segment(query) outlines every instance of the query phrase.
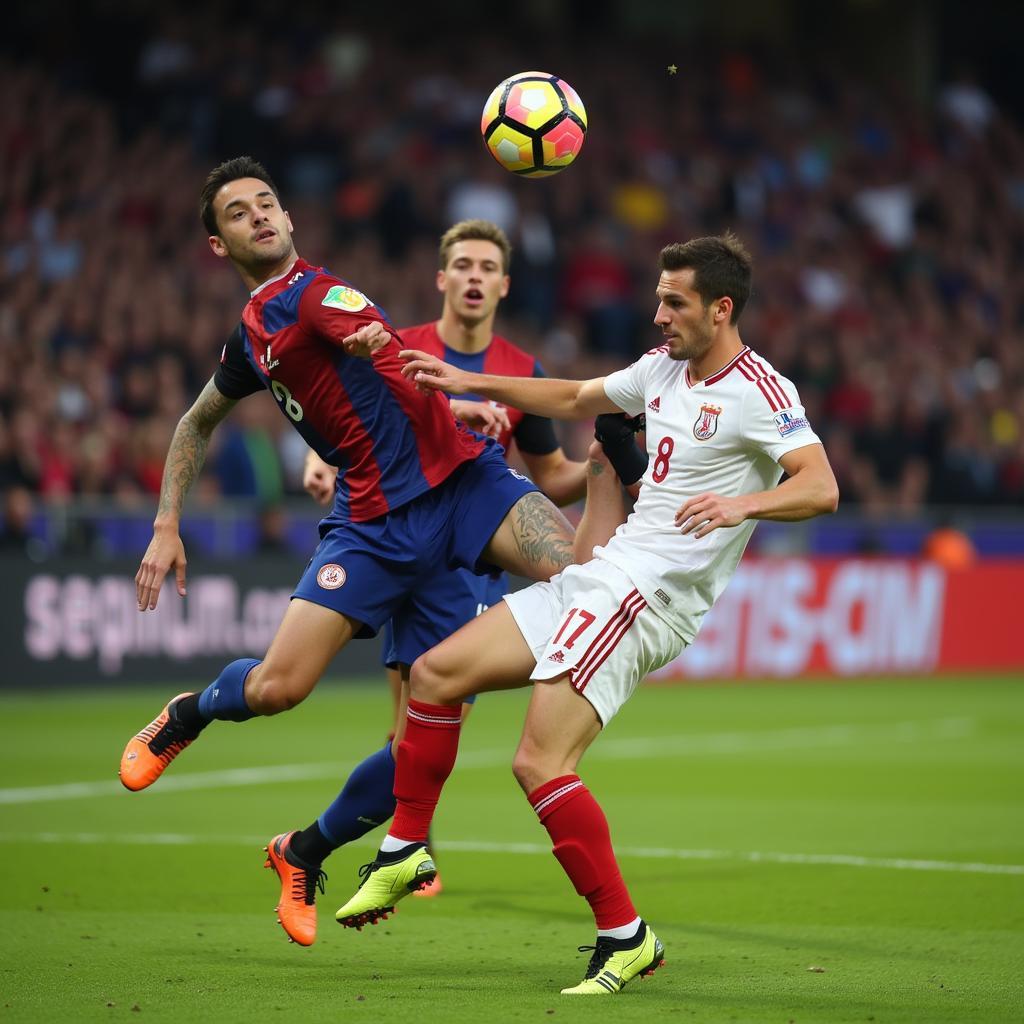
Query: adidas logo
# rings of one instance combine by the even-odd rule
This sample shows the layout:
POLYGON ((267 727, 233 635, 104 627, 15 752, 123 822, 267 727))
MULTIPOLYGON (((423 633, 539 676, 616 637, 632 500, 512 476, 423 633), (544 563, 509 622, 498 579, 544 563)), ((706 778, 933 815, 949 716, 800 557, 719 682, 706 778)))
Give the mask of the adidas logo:
POLYGON ((560 650, 549 656, 548 660, 552 661, 556 663, 560 664, 564 663, 565 657, 564 653, 560 650))
POLYGON ((660 396, 656 396, 650 403, 649 401, 647 408, 654 412, 660 412, 660 396))

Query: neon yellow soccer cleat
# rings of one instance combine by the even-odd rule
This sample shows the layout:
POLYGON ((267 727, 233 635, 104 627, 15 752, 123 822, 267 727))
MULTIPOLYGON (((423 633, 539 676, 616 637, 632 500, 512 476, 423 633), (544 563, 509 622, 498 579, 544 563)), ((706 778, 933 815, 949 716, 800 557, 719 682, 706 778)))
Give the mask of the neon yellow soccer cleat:
POLYGON ((573 987, 564 989, 561 994, 576 995, 605 995, 619 993, 633 978, 649 976, 659 967, 664 965, 664 946, 645 922, 641 921, 637 935, 629 939, 619 940, 598 936, 595 946, 580 946, 580 952, 594 950, 583 982, 573 987))
POLYGON ((359 872, 362 879, 359 888, 352 898, 336 912, 336 919, 342 926, 360 929, 367 924, 375 924, 394 911, 395 905, 402 898, 432 882, 437 874, 436 867, 425 846, 418 844, 412 851, 393 863, 382 863, 379 853, 377 859, 361 868, 359 872))

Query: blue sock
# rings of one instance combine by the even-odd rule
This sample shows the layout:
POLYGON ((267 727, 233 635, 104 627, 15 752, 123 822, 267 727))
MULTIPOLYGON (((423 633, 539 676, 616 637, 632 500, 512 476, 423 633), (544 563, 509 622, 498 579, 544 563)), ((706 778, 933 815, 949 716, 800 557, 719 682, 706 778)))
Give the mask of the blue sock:
POLYGON ((257 716, 246 704, 244 696, 244 685, 249 672, 261 662, 256 659, 239 659, 226 666, 215 681, 206 688, 199 696, 199 712, 208 721, 216 719, 240 722, 257 716))
POLYGON ((336 848, 360 837, 387 820, 394 814, 396 803, 393 793, 395 765, 390 739, 385 747, 365 759, 354 768, 341 792, 317 820, 317 824, 324 837, 336 848))

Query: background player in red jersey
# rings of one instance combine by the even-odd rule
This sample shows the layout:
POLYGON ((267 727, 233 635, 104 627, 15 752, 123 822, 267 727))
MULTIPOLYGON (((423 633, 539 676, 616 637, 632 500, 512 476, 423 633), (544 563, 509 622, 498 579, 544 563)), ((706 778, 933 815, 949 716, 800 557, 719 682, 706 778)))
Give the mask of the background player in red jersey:
MULTIPOLYGON (((511 245, 499 226, 484 220, 468 220, 454 224, 441 238, 436 285, 444 300, 439 320, 399 330, 402 341, 408 347, 427 351, 463 369, 514 376, 545 376, 536 358, 493 332, 498 303, 508 294, 511 245)), ((586 463, 569 460, 559 444, 551 419, 466 396, 452 402, 452 413, 476 427, 484 410, 500 413, 504 422, 494 435, 508 452, 514 443, 532 481, 559 506, 581 499, 586 491, 586 463)), ((436 585, 442 598, 433 609, 432 635, 438 631, 449 634, 499 601, 509 588, 505 573, 484 576, 458 569, 436 585)), ((401 666, 407 667, 430 645, 428 636, 395 631, 389 622, 383 632, 383 657, 393 701, 395 733, 404 717, 401 666)), ((304 486, 315 499, 325 504, 333 498, 337 471, 311 450, 305 463, 304 486)), ((323 836, 347 836, 351 807, 344 790, 337 801, 318 818, 318 827, 323 836)), ((418 894, 431 895, 440 890, 439 877, 418 894)), ((475 694, 463 704, 463 719, 475 701, 475 694)))
MULTIPOLYGON (((444 297, 440 320, 399 330, 404 345, 426 351, 466 370, 514 376, 545 376, 536 358, 493 331, 499 301, 508 294, 510 282, 508 274, 511 247, 503 230, 486 220, 466 220, 453 225, 441 238, 436 286, 444 297)), ((551 420, 508 407, 483 402, 471 394, 468 402, 452 400, 453 414, 466 420, 475 406, 495 408, 506 420, 495 436, 508 453, 514 444, 530 477, 555 504, 565 505, 583 497, 586 490, 586 463, 569 460, 560 446, 551 420)), ((507 579, 459 571, 447 604, 437 612, 448 617, 450 632, 500 599, 507 590, 507 579)), ((333 498, 336 470, 312 452, 308 454, 303 486, 324 505, 333 498)), ((412 650, 402 650, 402 638, 392 637, 390 628, 385 631, 385 660, 387 665, 408 664, 412 650)), ((400 676, 393 670, 390 680, 397 714, 400 701, 400 676)), ((478 422, 466 421, 479 430, 478 422)))
MULTIPOLYGON (((180 596, 186 594, 186 558, 178 527, 184 499, 203 462, 212 431, 240 399, 266 387, 283 413, 316 452, 340 471, 333 510, 320 524, 321 539, 265 658, 233 661, 203 693, 178 695, 128 743, 121 760, 120 779, 132 791, 150 786, 212 719, 239 721, 287 710, 306 698, 335 654, 354 637, 371 637, 390 619, 398 631, 431 633, 433 584, 457 567, 486 572, 506 569, 534 579, 548 579, 572 561, 572 528, 533 484, 507 466, 496 443, 456 424, 444 395, 422 393, 402 376, 397 336, 369 298, 339 278, 298 258, 293 244, 291 222, 264 167, 243 156, 212 170, 202 190, 201 211, 213 253, 233 263, 251 293, 240 324, 223 351, 220 368, 178 424, 166 459, 154 534, 136 577, 139 610, 156 608, 163 579, 173 570, 180 596), (357 330, 374 325, 374 351, 352 342, 357 330)), ((318 861, 287 857, 292 834, 274 839, 268 857, 289 895, 278 907, 295 941, 310 942, 315 932, 313 893, 321 875, 318 861)), ((373 757, 391 757, 390 745, 373 757)), ((447 635, 437 631, 430 645, 447 635)))

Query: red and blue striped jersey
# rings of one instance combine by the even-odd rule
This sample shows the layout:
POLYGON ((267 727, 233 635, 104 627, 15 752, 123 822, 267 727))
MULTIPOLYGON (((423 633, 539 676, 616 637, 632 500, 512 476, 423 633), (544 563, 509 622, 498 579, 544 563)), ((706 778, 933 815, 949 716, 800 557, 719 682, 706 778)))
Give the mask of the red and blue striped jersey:
POLYGON ((269 389, 282 412, 318 456, 340 469, 335 511, 355 522, 368 521, 400 506, 445 480, 459 465, 478 456, 487 442, 452 419, 447 398, 438 392, 420 392, 401 373, 400 342, 385 314, 359 291, 323 269, 298 259, 286 273, 257 288, 243 312, 242 321, 225 347, 214 383, 224 396, 238 400, 263 388, 269 389), (347 355, 340 342, 373 321, 384 323, 393 339, 370 360, 347 355))
MULTIPOLYGON (((477 353, 464 353, 448 347, 438 334, 436 321, 399 330, 400 338, 406 348, 422 350, 464 370, 501 376, 544 377, 544 372, 536 358, 499 335, 493 335, 487 348, 477 353)), ((501 431, 497 441, 507 450, 513 437, 520 451, 530 454, 548 454, 560 448, 552 422, 549 418, 526 413, 514 407, 504 406, 510 421, 510 429, 501 431)), ((469 400, 482 401, 481 397, 471 394, 458 396, 469 400)))

